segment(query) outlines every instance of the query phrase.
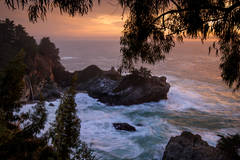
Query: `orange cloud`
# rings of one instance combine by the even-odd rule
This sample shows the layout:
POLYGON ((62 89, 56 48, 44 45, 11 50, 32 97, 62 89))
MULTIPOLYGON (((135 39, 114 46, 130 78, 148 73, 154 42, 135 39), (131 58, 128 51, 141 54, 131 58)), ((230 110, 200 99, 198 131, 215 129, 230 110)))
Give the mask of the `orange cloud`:
POLYGON ((42 22, 41 20, 34 24, 28 21, 27 11, 18 10, 12 11, 7 9, 6 7, 1 0, 0 5, 1 13, 0 18, 3 19, 8 18, 15 21, 16 24, 22 24, 31 35, 38 37, 46 36, 55 37, 69 37, 80 38, 94 37, 98 38, 111 37, 117 37, 121 36, 122 26, 124 22, 121 18, 121 9, 116 10, 116 6, 111 5, 107 4, 101 4, 101 6, 97 6, 87 15, 83 16, 77 15, 74 18, 66 14, 61 15, 58 10, 54 10, 52 13, 48 13, 46 21, 42 22))

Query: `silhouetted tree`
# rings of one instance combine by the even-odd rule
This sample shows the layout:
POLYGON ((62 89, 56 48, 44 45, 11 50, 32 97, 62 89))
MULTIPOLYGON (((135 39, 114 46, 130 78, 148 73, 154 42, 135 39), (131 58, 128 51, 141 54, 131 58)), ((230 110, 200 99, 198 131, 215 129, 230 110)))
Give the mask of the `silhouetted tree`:
MULTIPOLYGON (((48 11, 52 11, 55 8, 59 8, 60 12, 63 13, 67 13, 71 16, 73 16, 77 14, 81 14, 82 15, 87 14, 90 9, 92 8, 94 0, 64 0, 66 1, 60 0, 5 0, 5 2, 9 8, 13 9, 20 8, 28 8, 28 15, 30 20, 34 22, 38 22, 37 21, 40 17, 43 21, 44 20, 48 11)), ((97 1, 100 2, 100 0, 97 1)))
POLYGON ((42 129, 44 129, 47 118, 46 108, 45 107, 45 103, 41 97, 40 100, 33 108, 33 112, 27 120, 30 120, 31 122, 32 123, 25 126, 24 127, 21 132, 22 136, 36 136, 40 133, 42 129))
POLYGON ((43 38, 42 38, 38 47, 39 49, 39 53, 45 56, 48 56, 54 58, 52 59, 56 59, 56 61, 59 61, 60 59, 59 54, 58 56, 59 52, 59 51, 58 47, 57 49, 54 43, 50 41, 50 38, 49 37, 45 37, 43 38))
POLYGON ((221 51, 221 62, 220 67, 222 70, 222 78, 231 88, 232 86, 237 90, 240 86, 240 57, 239 59, 240 49, 239 47, 240 43, 240 0, 197 0, 199 1, 191 0, 145 0, 141 1, 137 0, 119 0, 124 9, 129 9, 130 12, 128 20, 125 22, 124 27, 123 35, 121 38, 121 51, 123 55, 123 66, 126 68, 131 68, 135 62, 140 61, 152 64, 165 58, 165 54, 169 52, 175 45, 175 41, 177 40, 181 42, 185 38, 201 38, 203 41, 209 38, 213 37, 218 39, 218 44, 213 43, 212 47, 208 48, 210 52, 213 47, 217 54, 221 51))
MULTIPOLYGON (((26 123, 26 119, 29 122, 20 128, 19 128, 13 124, 5 121, 5 124, 3 125, 4 121, 0 121, 1 124, 0 127, 5 127, 5 131, 0 134, 0 140, 1 138, 0 147, 0 155, 1 159, 11 159, 15 160, 20 159, 30 159, 37 160, 41 159, 42 160, 50 158, 55 159, 56 159, 56 154, 53 148, 49 146, 48 145, 48 138, 44 136, 38 137, 37 136, 41 131, 44 127, 46 120, 47 115, 46 112, 44 101, 40 100, 37 104, 33 109, 35 110, 29 116, 31 117, 26 116, 23 121, 20 121, 26 123)), ((21 123, 22 126, 25 123, 21 123)))
POLYGON ((0 159, 10 159, 14 160, 21 159, 42 159, 53 158, 55 157, 55 153, 53 148, 48 146, 48 141, 47 137, 36 137, 41 131, 44 127, 47 118, 44 102, 40 101, 34 108, 33 113, 16 115, 17 112, 22 106, 19 101, 19 100, 22 95, 23 83, 23 79, 25 66, 23 62, 24 56, 24 51, 22 50, 16 56, 9 64, 2 74, 3 74, 0 80, 0 144, 0 159))
POLYGON ((54 123, 53 123, 51 136, 53 141, 53 144, 57 153, 57 156, 59 160, 66 160, 70 159, 77 160, 94 160, 96 159, 91 149, 88 148, 87 144, 86 144, 80 140, 80 136, 81 120, 78 118, 77 113, 75 99, 75 84, 77 80, 77 75, 75 74, 72 79, 72 85, 62 98, 58 109, 56 112, 56 119, 54 123))
POLYGON ((22 49, 16 56, 8 65, 2 74, 2 78, 0 81, 0 108, 3 112, 4 116, 6 120, 14 120, 13 112, 18 110, 21 106, 19 102, 19 98, 20 99, 22 95, 22 91, 24 86, 23 79, 25 73, 25 69, 26 67, 24 63, 24 52, 22 49))
POLYGON ((25 62, 28 61, 34 57, 34 56, 37 52, 37 44, 34 38, 28 35, 23 26, 19 25, 15 25, 14 22, 8 19, 4 19, 6 20, 0 20, 0 53, 1 51, 0 58, 0 70, 4 69, 11 59, 13 59, 21 49, 24 49, 25 53, 26 53, 24 59, 25 62))
POLYGON ((240 135, 238 134, 234 134, 236 135, 230 135, 223 137, 225 136, 219 136, 221 137, 218 141, 217 148, 218 148, 228 157, 232 160, 240 160, 239 150, 240 146, 240 135))
POLYGON ((70 159, 70 155, 75 153, 74 152, 74 148, 75 149, 79 146, 80 126, 80 120, 77 116, 75 98, 74 100, 75 95, 74 91, 71 89, 67 92, 66 92, 61 100, 61 103, 56 113, 56 120, 53 126, 53 130, 54 134, 53 139, 53 143, 58 155, 58 159, 61 160, 65 160, 70 159))

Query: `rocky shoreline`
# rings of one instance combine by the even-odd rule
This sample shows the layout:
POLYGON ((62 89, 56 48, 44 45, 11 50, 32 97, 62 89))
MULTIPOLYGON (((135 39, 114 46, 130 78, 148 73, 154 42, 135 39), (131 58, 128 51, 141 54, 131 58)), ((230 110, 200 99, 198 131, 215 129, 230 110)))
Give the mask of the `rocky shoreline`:
MULTIPOLYGON (((20 101, 24 103, 30 103, 35 101, 42 97, 46 100, 53 100, 61 97, 65 90, 70 87, 72 83, 73 75, 77 75, 77 81, 76 83, 77 91, 83 91, 88 93, 90 97, 96 98, 101 102, 110 105, 126 105, 139 104, 147 102, 158 101, 162 99, 166 99, 170 86, 166 81, 166 77, 157 77, 151 76, 149 72, 145 69, 142 73, 137 70, 129 75, 123 76, 113 68, 108 71, 104 71, 95 65, 91 65, 82 70, 73 73, 66 70, 62 64, 59 54, 59 50, 54 43, 50 41, 49 37, 43 37, 38 45, 34 38, 25 33, 23 37, 28 39, 31 44, 26 44, 26 46, 20 46, 24 44, 17 41, 16 43, 19 43, 18 47, 9 42, 8 47, 1 53, 2 57, 0 60, 0 72, 3 73, 13 59, 19 54, 19 50, 25 49, 21 60, 24 65, 23 70, 24 75, 23 80, 23 92, 20 101), (14 53, 9 54, 10 50, 14 53)), ((2 44, 4 49, 6 45, 2 44)))
POLYGON ((63 72, 68 76, 68 81, 64 81, 66 85, 62 85, 60 80, 56 81, 55 78, 41 83, 32 87, 26 80, 24 96, 30 98, 25 101, 38 100, 40 92, 45 100, 52 100, 60 98, 65 89, 69 87, 71 83, 70 80, 73 75, 77 75, 76 90, 79 92, 86 92, 90 96, 97 99, 101 102, 111 106, 112 105, 128 105, 139 104, 147 102, 155 102, 163 99, 167 99, 167 94, 169 90, 170 86, 166 81, 166 77, 159 77, 153 76, 145 77, 139 74, 131 74, 123 76, 113 68, 108 71, 104 71, 94 65, 92 65, 80 71, 76 71, 72 73, 65 71, 63 72))

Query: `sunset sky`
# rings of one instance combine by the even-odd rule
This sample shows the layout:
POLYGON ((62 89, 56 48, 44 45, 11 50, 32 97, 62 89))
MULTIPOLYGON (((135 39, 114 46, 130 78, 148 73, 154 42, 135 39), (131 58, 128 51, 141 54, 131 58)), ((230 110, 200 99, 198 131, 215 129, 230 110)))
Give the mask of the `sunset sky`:
MULTIPOLYGON (((66 14, 61 15, 57 9, 53 13, 48 13, 47 18, 44 22, 40 20, 36 23, 29 22, 28 17, 26 10, 25 11, 19 10, 9 10, 2 0, 0 3, 0 11, 1 9, 0 19, 10 18, 10 20, 14 20, 16 24, 21 24, 25 27, 27 32, 38 39, 44 36, 48 36, 57 39, 119 39, 120 34, 121 36, 122 26, 125 20, 122 20, 122 10, 120 6, 115 1, 111 0, 106 0, 108 1, 103 1, 99 7, 96 3, 93 8, 93 11, 88 13, 89 14, 84 16, 76 15, 74 18, 66 14)), ((125 15, 124 19, 127 17, 125 15)))

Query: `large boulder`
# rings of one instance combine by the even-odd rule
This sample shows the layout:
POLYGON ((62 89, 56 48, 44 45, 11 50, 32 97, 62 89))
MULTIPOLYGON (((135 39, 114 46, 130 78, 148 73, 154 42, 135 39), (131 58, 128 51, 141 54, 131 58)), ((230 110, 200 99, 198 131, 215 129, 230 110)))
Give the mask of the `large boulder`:
POLYGON ((79 84, 78 89, 82 90, 86 90, 91 97, 96 98, 101 102, 110 105, 128 105, 139 104, 147 102, 156 102, 162 99, 167 99, 167 94, 169 90, 170 86, 166 81, 166 77, 157 77, 153 76, 149 77, 144 77, 137 75, 132 74, 124 76, 119 76, 113 71, 109 71, 99 75, 90 80, 85 83, 79 84))
POLYGON ((180 136, 172 137, 171 138, 167 145, 163 156, 163 160, 229 160, 216 148, 208 145, 208 143, 202 140, 200 135, 195 135, 189 132, 183 132, 180 136))

